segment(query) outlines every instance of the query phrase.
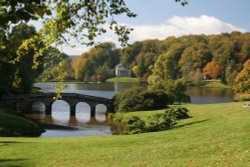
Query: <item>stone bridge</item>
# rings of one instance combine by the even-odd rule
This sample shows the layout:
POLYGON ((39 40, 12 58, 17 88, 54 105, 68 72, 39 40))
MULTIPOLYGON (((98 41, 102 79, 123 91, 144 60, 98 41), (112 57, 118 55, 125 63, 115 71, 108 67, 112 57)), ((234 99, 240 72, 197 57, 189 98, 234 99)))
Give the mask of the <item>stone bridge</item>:
MULTIPOLYGON (((18 109, 22 112, 27 112, 25 113, 32 111, 32 104, 35 102, 40 102, 44 104, 45 108, 45 114, 47 115, 51 115, 52 113, 52 105, 56 100, 53 98, 57 95, 54 93, 40 93, 38 94, 28 94, 20 95, 2 96, 2 100, 6 102, 10 107, 16 110, 18 109)), ((62 100, 68 103, 70 107, 70 116, 75 116, 76 112, 76 105, 81 102, 85 102, 86 103, 90 106, 91 116, 92 117, 96 116, 95 115, 96 109, 96 105, 101 104, 105 105, 107 109, 107 111, 112 111, 112 104, 111 99, 104 98, 100 97, 86 95, 74 93, 61 93, 61 98, 57 100, 62 100)))

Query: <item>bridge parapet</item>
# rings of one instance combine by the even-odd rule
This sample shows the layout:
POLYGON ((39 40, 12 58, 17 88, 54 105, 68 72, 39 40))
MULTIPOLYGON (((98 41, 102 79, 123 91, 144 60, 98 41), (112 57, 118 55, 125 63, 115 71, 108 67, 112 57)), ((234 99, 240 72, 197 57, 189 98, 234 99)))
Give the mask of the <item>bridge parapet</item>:
MULTIPOLYGON (((57 95, 54 93, 40 93, 36 94, 28 94, 18 95, 6 96, 2 96, 2 100, 4 100, 8 105, 14 109, 18 109, 16 107, 16 103, 22 104, 21 105, 20 110, 23 112, 27 112, 32 110, 32 106, 31 108, 33 102, 42 102, 45 106, 45 111, 46 115, 51 115, 52 111, 52 105, 56 100, 53 98, 57 95)), ((81 102, 85 102, 85 103, 89 104, 91 111, 91 116, 95 116, 96 109, 96 105, 98 104, 102 104, 106 106, 107 107, 107 111, 110 111, 112 107, 112 103, 111 99, 107 99, 107 98, 93 96, 74 93, 61 93, 61 98, 57 100, 63 100, 69 104, 70 108, 70 114, 71 116, 75 116, 76 110, 76 105, 81 102)))

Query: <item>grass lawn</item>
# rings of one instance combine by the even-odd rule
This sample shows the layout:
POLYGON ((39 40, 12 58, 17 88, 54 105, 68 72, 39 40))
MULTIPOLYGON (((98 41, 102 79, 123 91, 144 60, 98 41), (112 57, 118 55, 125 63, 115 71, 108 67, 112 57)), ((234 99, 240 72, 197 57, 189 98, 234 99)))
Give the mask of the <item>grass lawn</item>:
MULTIPOLYGON (((98 166, 102 167, 119 166, 129 167, 132 166, 150 166, 154 167, 167 166, 179 167, 180 166, 207 166, 211 167, 216 166, 222 166, 243 167, 250 166, 250 108, 242 108, 243 102, 235 102, 232 103, 197 105, 191 104, 185 105, 190 111, 192 118, 180 121, 172 130, 134 135, 125 135, 98 137, 40 138, 0 138, 0 166, 9 167, 13 166, 24 167, 30 166, 41 167, 47 166, 74 167, 94 167, 98 166)), ((154 112, 132 112, 124 116, 139 115, 144 117, 154 112)), ((154 111, 158 113, 163 111, 154 111)))
POLYGON ((204 81, 205 85, 201 87, 214 88, 231 88, 231 87, 222 83, 218 80, 206 80, 204 81))
POLYGON ((115 78, 110 78, 105 81, 107 82, 139 82, 139 79, 138 78, 124 77, 113 77, 115 78))

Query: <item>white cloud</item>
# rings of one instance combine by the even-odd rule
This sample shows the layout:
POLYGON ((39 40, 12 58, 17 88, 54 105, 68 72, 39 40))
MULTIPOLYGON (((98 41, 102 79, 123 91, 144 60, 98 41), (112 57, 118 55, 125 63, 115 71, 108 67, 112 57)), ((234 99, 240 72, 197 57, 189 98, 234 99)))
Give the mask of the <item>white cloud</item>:
MULTIPOLYGON (((166 22, 159 25, 135 25, 123 24, 129 27, 134 29, 130 35, 130 43, 147 39, 159 39, 161 40, 166 38, 169 36, 174 36, 178 37, 183 35, 194 34, 204 34, 208 35, 213 34, 219 34, 223 32, 229 32, 236 31, 245 32, 246 30, 244 29, 225 22, 217 18, 210 16, 203 15, 198 17, 186 17, 174 16, 167 20, 166 22)), ((117 41, 117 37, 111 32, 113 31, 109 31, 104 35, 98 37, 97 42, 105 42, 110 41, 115 42, 118 47, 120 42, 117 41)), ((70 48, 65 49, 66 53, 74 54, 81 54, 82 52, 87 50, 87 48, 82 47, 78 47, 72 50, 70 48)))
POLYGON ((129 25, 129 26, 134 28, 134 30, 131 34, 131 40, 135 41, 139 40, 150 39, 164 39, 169 36, 174 36, 178 37, 183 35, 194 34, 204 34, 208 35, 213 34, 219 34, 223 32, 229 32, 236 31, 245 32, 245 30, 241 28, 235 26, 229 23, 224 22, 214 17, 203 15, 199 17, 186 17, 174 16, 168 20, 164 24, 158 25, 129 25))

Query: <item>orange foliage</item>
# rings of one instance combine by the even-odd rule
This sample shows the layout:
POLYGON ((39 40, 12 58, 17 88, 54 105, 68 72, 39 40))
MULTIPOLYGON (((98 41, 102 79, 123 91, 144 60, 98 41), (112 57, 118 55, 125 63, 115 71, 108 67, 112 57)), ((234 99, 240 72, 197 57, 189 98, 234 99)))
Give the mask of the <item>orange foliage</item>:
POLYGON ((234 81, 233 88, 234 92, 237 93, 245 93, 249 95, 250 93, 250 59, 249 59, 243 64, 243 68, 242 71, 239 72, 236 77, 234 81))
POLYGON ((220 76, 222 71, 222 67, 219 63, 215 61, 212 61, 208 63, 207 64, 204 68, 203 71, 204 74, 209 76, 214 79, 215 79, 220 76))

